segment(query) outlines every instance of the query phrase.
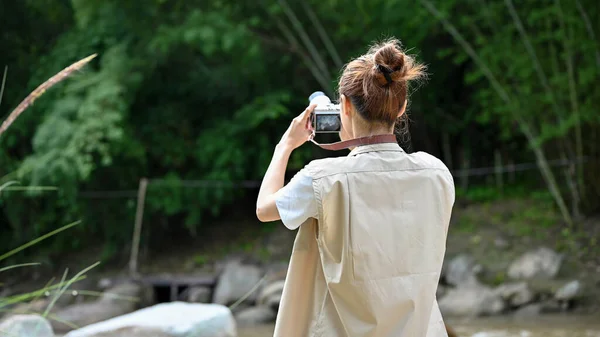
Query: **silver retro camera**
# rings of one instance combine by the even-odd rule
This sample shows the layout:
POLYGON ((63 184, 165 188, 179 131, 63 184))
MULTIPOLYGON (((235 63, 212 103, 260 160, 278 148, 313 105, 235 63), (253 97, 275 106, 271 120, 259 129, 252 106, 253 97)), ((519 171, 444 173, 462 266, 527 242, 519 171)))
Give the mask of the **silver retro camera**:
POLYGON ((341 110, 339 104, 333 104, 329 98, 321 91, 317 91, 312 94, 309 97, 310 104, 317 104, 311 116, 311 121, 313 129, 316 133, 338 133, 341 129, 341 123, 340 114, 341 110))

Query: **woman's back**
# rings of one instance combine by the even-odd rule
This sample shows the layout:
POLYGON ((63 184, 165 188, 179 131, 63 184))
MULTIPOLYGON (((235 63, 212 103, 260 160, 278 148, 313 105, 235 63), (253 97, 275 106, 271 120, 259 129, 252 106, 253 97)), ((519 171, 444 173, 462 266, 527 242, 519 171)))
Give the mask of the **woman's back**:
MULTIPOLYGON (((307 169, 312 177, 319 210, 319 222, 321 240, 328 247, 339 245, 340 233, 348 231, 347 249, 350 257, 353 261, 352 266, 355 281, 370 281, 407 275, 440 272, 445 250, 446 234, 454 198, 454 186, 451 174, 441 161, 425 153, 407 154, 396 144, 382 144, 360 147, 351 152, 348 157, 321 160, 308 165, 307 169)), ((334 260, 341 258, 333 256, 334 260)))
POLYGON ((434 298, 444 255, 447 228, 454 199, 454 189, 451 175, 440 161, 424 153, 408 155, 396 144, 381 144, 360 147, 352 151, 348 157, 319 160, 308 164, 304 171, 312 178, 318 216, 312 226, 303 223, 296 243, 285 292, 297 292, 299 288, 310 289, 316 294, 293 304, 284 303, 281 310, 291 310, 278 316, 293 319, 295 324, 312 328, 305 333, 295 334, 285 327, 286 321, 278 321, 279 336, 445 336, 443 324, 434 298), (298 271, 319 269, 318 277, 311 279, 298 271), (303 316, 307 322, 297 322, 303 316))

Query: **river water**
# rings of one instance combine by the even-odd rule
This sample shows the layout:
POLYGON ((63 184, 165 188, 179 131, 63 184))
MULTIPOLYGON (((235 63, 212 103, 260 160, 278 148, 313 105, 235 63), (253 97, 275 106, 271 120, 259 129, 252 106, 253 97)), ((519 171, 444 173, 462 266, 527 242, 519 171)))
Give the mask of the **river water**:
MULTIPOLYGON (((595 316, 542 316, 533 318, 521 319, 516 319, 504 317, 492 318, 485 319, 481 318, 465 320, 447 320, 447 322, 455 331, 459 337, 600 337, 600 314, 595 316)), ((274 325, 263 325, 255 327, 240 327, 238 330, 238 337, 272 337, 274 325)))

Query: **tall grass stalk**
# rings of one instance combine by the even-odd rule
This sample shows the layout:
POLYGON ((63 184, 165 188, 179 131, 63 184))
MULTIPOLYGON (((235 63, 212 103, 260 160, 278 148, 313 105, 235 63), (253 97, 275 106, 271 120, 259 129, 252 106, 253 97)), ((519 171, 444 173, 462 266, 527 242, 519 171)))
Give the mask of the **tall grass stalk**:
POLYGON ((1 104, 4 91, 6 80, 8 67, 6 65, 5 68, 1 85, 0 86, 0 104, 1 104))
POLYGON ((9 270, 17 268, 41 265, 41 263, 25 263, 21 264, 13 265, 2 268, 0 268, 0 273, 9 270))
POLYGON ((44 235, 32 240, 27 243, 12 250, 0 256, 0 261, 1 261, 23 250, 40 242, 61 232, 71 228, 81 223, 81 221, 79 220, 64 226, 44 235))
MULTIPOLYGON (((55 75, 40 85, 32 92, 12 111, 4 122, 0 126, 0 136, 4 133, 19 115, 35 102, 34 101, 38 98, 53 86, 79 70, 98 55, 94 54, 72 64, 55 75)), ((6 76, 6 70, 5 72, 5 78, 6 76)))
POLYGON ((114 293, 106 292, 100 292, 84 290, 77 290, 77 294, 80 295, 86 295, 90 296, 101 297, 105 296, 116 299, 121 300, 132 302, 139 302, 140 300, 139 298, 135 297, 127 296, 114 293))
POLYGON ((2 191, 54 191, 58 190, 58 188, 53 186, 16 186, 14 187, 10 186, 6 188, 2 191))
POLYGON ((16 181, 9 181, 7 182, 6 182, 1 185, 0 186, 0 194, 7 188, 12 185, 17 184, 19 183, 16 181))

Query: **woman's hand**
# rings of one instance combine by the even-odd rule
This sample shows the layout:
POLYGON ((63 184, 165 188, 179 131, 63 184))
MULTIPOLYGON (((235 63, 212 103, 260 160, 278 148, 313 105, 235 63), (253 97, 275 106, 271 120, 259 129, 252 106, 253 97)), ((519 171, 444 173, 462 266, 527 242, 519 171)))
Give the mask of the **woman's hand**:
POLYGON ((310 117, 316 105, 311 105, 298 116, 294 119, 287 130, 282 137, 274 152, 271 162, 266 172, 258 195, 256 212, 257 216, 260 221, 272 221, 281 219, 275 201, 275 193, 283 187, 286 167, 292 151, 310 139, 312 132, 312 127, 310 124, 310 117))
POLYGON ((312 134, 312 126, 310 122, 310 117, 313 111, 317 104, 314 104, 307 107, 300 115, 293 119, 293 120, 289 127, 283 135, 279 144, 291 150, 293 150, 297 148, 309 140, 312 134))

